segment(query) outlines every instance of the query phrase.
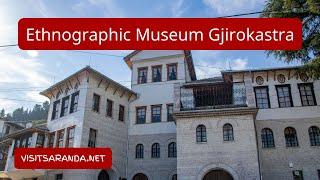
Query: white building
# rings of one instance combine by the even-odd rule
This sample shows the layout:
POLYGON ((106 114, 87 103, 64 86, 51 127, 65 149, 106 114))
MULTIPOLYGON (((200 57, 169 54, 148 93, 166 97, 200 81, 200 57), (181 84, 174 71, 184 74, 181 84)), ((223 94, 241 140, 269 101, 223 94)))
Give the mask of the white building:
MULTIPOLYGON (((13 179, 29 178, 50 179, 82 179, 103 180, 107 179, 160 180, 176 179, 189 180, 205 180, 224 179, 245 180, 272 179, 317 180, 320 174, 320 110, 318 104, 320 100, 320 81, 311 79, 297 71, 298 67, 234 71, 223 71, 219 77, 197 80, 190 51, 181 50, 161 51, 146 50, 136 51, 123 58, 132 71, 131 82, 131 90, 121 85, 89 67, 88 66, 42 92, 51 101, 45 136, 44 146, 57 147, 111 147, 113 151, 113 167, 108 170, 33 170, 42 174, 31 175, 14 169, 8 159, 6 172, 13 179), (20 176, 14 177, 16 171, 20 176)), ((14 150, 16 140, 12 140, 9 152, 14 150)))

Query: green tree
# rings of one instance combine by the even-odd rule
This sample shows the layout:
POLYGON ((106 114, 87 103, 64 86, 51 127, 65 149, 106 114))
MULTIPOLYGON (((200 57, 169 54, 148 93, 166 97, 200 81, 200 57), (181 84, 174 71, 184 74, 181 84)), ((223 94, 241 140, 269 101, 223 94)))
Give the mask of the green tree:
POLYGON ((290 51, 280 50, 268 51, 268 55, 274 55, 278 59, 284 61, 288 63, 296 61, 305 64, 301 70, 307 73, 311 77, 316 78, 320 78, 320 0, 267 0, 266 5, 261 16, 263 17, 286 18, 298 18, 302 21, 303 25, 303 42, 301 50, 290 51))
POLYGON ((12 116, 13 121, 21 121, 19 122, 23 121, 27 121, 28 117, 28 110, 24 110, 24 108, 22 107, 20 108, 18 108, 13 111, 12 116))
POLYGON ((35 120, 40 120, 47 119, 49 108, 50 105, 48 101, 45 101, 42 105, 38 104, 35 104, 33 108, 29 110, 30 109, 25 109, 24 111, 24 107, 18 108, 13 111, 11 115, 10 113, 5 114, 5 113, 4 109, 0 110, 0 119, 2 116, 9 120, 16 121, 23 121, 23 122, 35 120))

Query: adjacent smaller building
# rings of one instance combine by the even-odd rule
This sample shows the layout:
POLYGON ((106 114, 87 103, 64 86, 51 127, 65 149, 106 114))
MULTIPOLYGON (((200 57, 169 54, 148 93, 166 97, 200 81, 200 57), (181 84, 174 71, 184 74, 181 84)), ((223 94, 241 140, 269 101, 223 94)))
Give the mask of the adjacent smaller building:
POLYGON ((25 179, 44 176, 45 171, 43 170, 25 169, 16 169, 14 166, 14 152, 15 148, 27 148, 44 147, 45 143, 45 138, 49 131, 46 127, 46 124, 39 124, 41 125, 33 126, 16 131, 13 132, 5 136, 1 142, 1 146, 7 147, 6 150, 6 154, 7 156, 6 161, 6 165, 2 173, 1 174, 5 177, 7 177, 11 179, 25 179))

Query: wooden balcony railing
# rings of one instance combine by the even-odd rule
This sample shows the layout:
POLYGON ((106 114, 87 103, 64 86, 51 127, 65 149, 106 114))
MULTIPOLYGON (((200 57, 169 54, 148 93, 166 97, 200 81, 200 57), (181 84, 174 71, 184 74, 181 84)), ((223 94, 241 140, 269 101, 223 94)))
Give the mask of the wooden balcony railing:
POLYGON ((245 86, 241 83, 237 84, 227 83, 219 83, 215 84, 209 84, 211 85, 206 84, 193 86, 185 86, 180 88, 180 111, 190 110, 211 109, 225 108, 236 107, 242 107, 246 106, 246 97, 245 86))

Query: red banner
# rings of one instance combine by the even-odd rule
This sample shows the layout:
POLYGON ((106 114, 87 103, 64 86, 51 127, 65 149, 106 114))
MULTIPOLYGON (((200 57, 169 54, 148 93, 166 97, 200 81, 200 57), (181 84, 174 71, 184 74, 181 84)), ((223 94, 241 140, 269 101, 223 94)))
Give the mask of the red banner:
POLYGON ((112 152, 110 148, 17 148, 14 152, 14 162, 15 168, 20 169, 110 169, 112 165, 112 152))
POLYGON ((297 50, 301 48, 302 44, 302 24, 299 19, 289 18, 24 18, 19 21, 18 28, 18 44, 21 49, 28 50, 122 50, 126 49, 145 50, 179 50, 183 49, 194 50, 297 50))

